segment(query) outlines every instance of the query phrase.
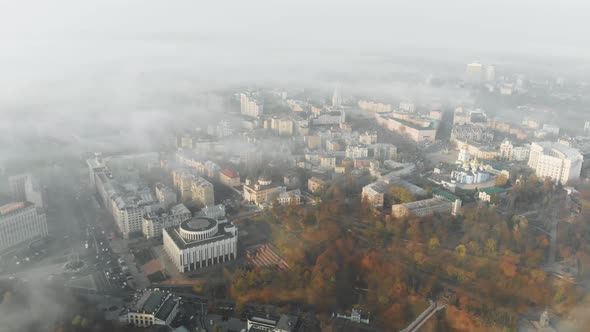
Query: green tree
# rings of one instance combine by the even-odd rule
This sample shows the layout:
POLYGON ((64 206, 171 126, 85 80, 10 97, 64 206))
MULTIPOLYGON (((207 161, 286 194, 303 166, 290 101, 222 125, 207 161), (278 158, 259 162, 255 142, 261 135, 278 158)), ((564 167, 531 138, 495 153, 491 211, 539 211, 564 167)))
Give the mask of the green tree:
POLYGON ((440 245, 439 241, 437 237, 431 237, 429 240, 428 244, 428 248, 433 250, 438 248, 440 245))
POLYGON ((12 297, 12 293, 10 291, 6 291, 3 295, 3 299, 2 303, 7 303, 11 301, 12 297))
POLYGON ((460 258, 464 258, 467 252, 467 250, 465 246, 463 244, 459 244, 455 249, 455 251, 460 258))
POLYGON ((469 251, 472 255, 476 255, 478 256, 482 254, 482 252, 479 244, 475 241, 470 241, 467 245, 467 247, 469 251))
POLYGON ((82 321, 82 317, 80 315, 77 315, 72 319, 71 324, 74 326, 78 326, 80 325, 82 321))
POLYGON ((403 203, 407 203, 415 201, 416 199, 412 192, 406 188, 399 186, 395 186, 390 189, 388 193, 392 197, 398 202, 403 203))
POLYGON ((485 246, 485 250, 487 255, 492 257, 496 256, 497 245, 497 241, 495 239, 491 238, 487 240, 485 246))

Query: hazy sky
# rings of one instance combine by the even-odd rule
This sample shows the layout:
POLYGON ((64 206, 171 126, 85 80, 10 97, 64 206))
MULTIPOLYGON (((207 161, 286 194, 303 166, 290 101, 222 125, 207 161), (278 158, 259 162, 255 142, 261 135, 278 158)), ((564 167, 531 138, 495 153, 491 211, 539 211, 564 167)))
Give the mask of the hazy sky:
MULTIPOLYGON (((425 57, 443 57, 437 48, 447 49, 445 56, 462 63, 476 59, 484 61, 489 52, 498 52, 582 56, 590 54, 590 23, 587 19, 589 6, 584 1, 452 0, 377 1, 289 0, 208 1, 100 0, 0 0, 0 105, 19 103, 24 99, 35 100, 44 91, 53 89, 52 98, 68 98, 73 95, 85 95, 93 91, 110 93, 119 88, 116 95, 128 97, 123 89, 137 83, 139 72, 161 78, 163 82, 173 77, 176 84, 196 81, 194 76, 181 76, 192 71, 205 83, 211 85, 227 81, 230 75, 253 81, 274 78, 287 78, 300 72, 293 66, 302 66, 309 72, 318 72, 330 66, 339 69, 364 71, 346 56, 418 53, 425 57)), ((460 65, 455 69, 459 74, 464 68, 460 65)))
POLYGON ((2 0, 0 15, 0 37, 21 44, 26 40, 96 41, 106 39, 153 39, 214 40, 245 45, 249 47, 277 47, 298 48, 335 47, 359 44, 375 46, 400 45, 471 48, 513 49, 517 51, 541 49, 561 52, 561 48, 574 49, 586 49, 590 38, 587 33, 590 27, 587 19, 589 6, 585 1, 509 0, 480 1, 476 0, 355 1, 311 0, 261 1, 211 1, 97 0, 93 1, 61 0, 46 1, 18 0, 2 0))

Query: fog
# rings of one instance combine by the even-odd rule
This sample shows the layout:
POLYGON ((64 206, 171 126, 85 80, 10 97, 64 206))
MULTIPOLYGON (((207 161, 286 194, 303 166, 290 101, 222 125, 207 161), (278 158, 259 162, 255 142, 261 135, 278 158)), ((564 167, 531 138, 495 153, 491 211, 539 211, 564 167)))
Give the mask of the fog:
MULTIPOLYGON (((558 75, 586 82, 590 69, 587 59, 590 55, 590 5, 582 1, 514 0, 478 1, 469 0, 363 1, 269 1, 210 1, 100 0, 92 1, 58 0, 50 1, 0 0, 0 172, 4 161, 21 163, 45 158, 74 157, 93 151, 153 150, 163 137, 206 126, 239 111, 229 100, 232 93, 260 88, 294 91, 314 91, 328 99, 338 81, 346 98, 365 98, 394 103, 404 100, 437 105, 446 111, 458 106, 477 106, 473 93, 456 83, 462 79, 466 63, 473 61, 498 65, 498 69, 546 80, 547 75, 558 75), (452 83, 435 85, 426 81, 433 77, 452 83)), ((30 309, 34 320, 56 320, 64 312, 39 290, 30 309)), ((14 312, 0 305, 0 331, 4 325, 15 331, 29 323, 28 313, 14 312)), ((579 119, 557 118, 552 114, 538 118, 579 127, 579 119)), ((563 108, 577 116, 586 116, 577 103, 563 108)), ((498 105, 499 114, 511 116, 512 105, 498 105)), ((233 150, 246 149, 247 143, 236 141, 233 150)), ((586 314, 586 306, 575 310, 586 314)))

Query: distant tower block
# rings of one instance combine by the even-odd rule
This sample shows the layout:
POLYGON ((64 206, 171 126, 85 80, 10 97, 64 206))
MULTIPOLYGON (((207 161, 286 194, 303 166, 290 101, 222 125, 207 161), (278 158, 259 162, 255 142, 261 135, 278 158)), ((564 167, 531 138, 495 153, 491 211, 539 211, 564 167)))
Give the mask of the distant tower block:
POLYGON ((486 68, 485 77, 485 81, 487 82, 491 82, 495 81, 495 67, 492 65, 488 65, 486 68))
POLYGON ((342 100, 340 84, 338 83, 336 86, 332 96, 332 106, 338 108, 336 107, 340 107, 342 104, 342 100))
POLYGON ((474 63, 467 64, 466 68, 465 77, 465 78, 468 83, 477 84, 481 83, 482 78, 482 74, 483 68, 482 64, 474 62, 474 63))

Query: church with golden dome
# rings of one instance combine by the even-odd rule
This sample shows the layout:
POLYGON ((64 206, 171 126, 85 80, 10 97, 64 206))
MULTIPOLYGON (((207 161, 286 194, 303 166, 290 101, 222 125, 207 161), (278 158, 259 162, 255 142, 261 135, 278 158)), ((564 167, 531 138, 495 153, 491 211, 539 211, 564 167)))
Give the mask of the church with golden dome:
POLYGON ((459 167, 451 173, 451 179, 454 183, 461 184, 476 184, 486 182, 493 178, 493 175, 485 170, 485 164, 477 159, 477 157, 472 158, 467 145, 464 145, 460 150, 456 163, 459 167))

